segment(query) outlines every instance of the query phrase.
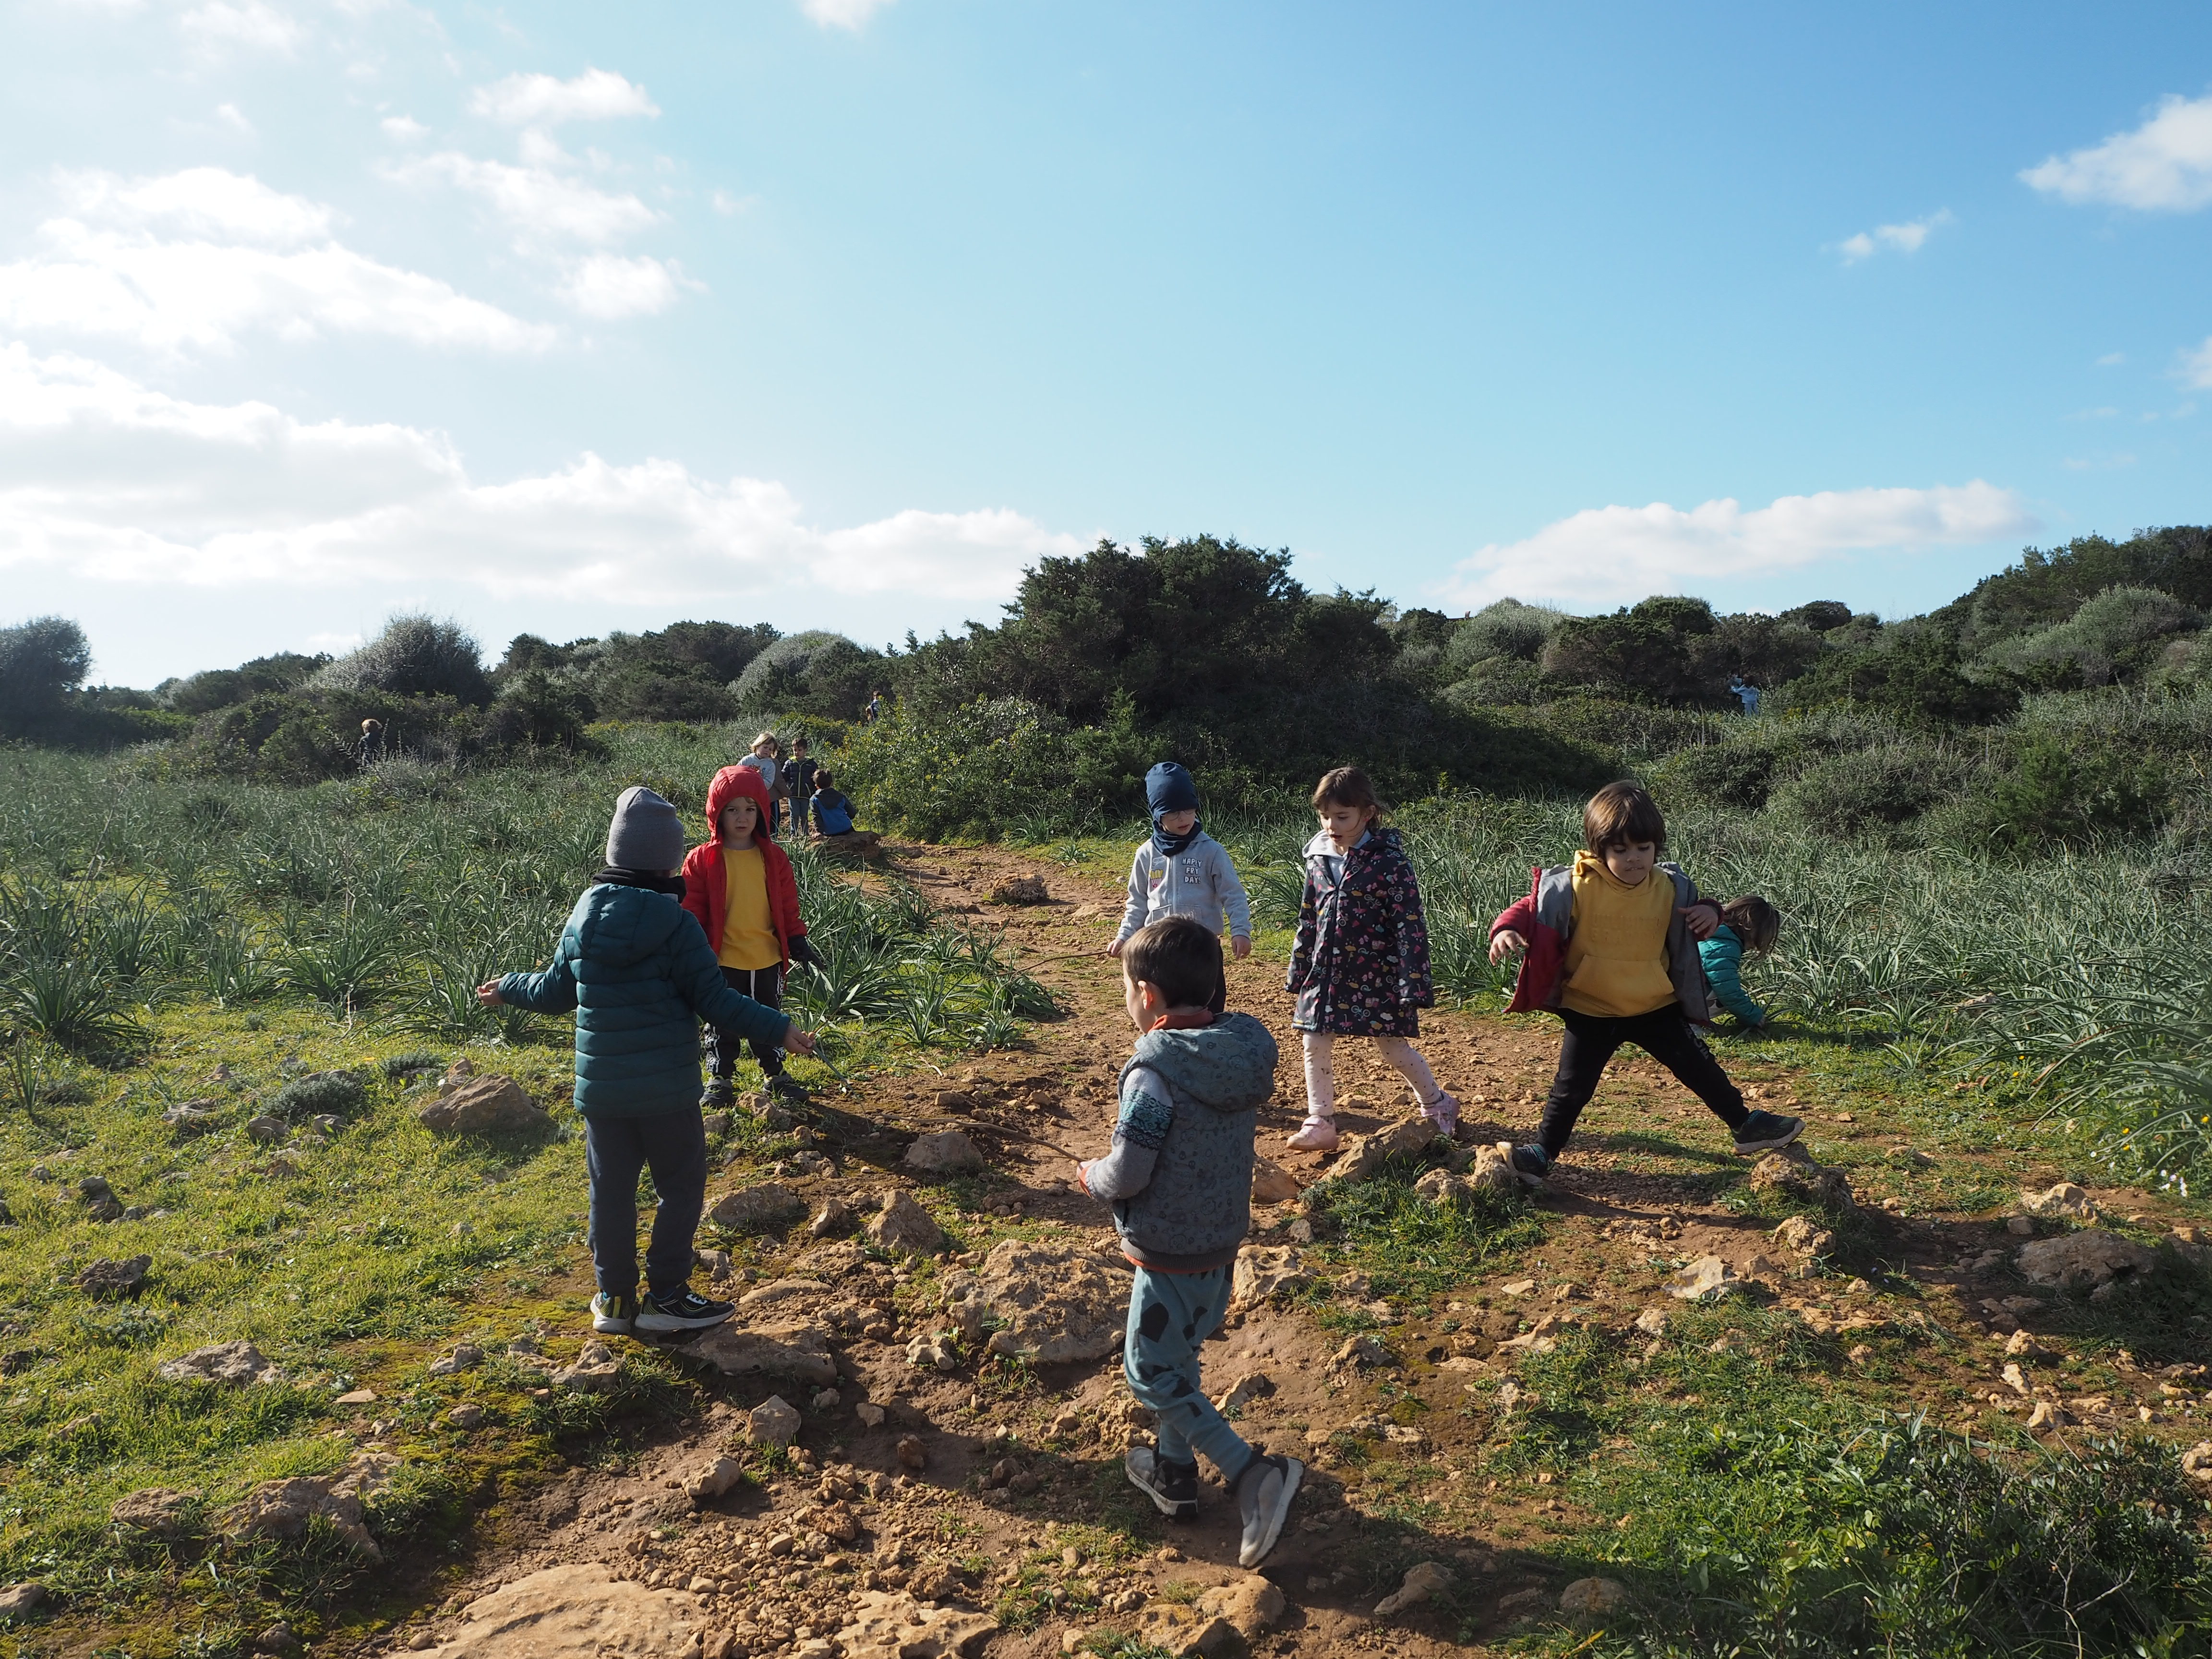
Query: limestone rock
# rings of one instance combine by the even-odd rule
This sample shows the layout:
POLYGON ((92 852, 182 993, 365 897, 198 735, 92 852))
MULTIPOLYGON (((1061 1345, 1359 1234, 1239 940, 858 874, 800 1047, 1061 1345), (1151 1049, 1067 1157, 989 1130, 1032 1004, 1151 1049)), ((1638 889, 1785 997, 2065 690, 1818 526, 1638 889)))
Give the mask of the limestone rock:
POLYGON ((33 1582, 21 1582, 0 1588, 0 1621, 11 1620, 33 1611, 46 1602, 49 1594, 45 1585, 33 1582))
POLYGON ((1023 875, 1003 879, 992 890, 988 901, 995 904, 1023 906, 1043 904, 1050 902, 1049 891, 1040 876, 1023 875))
POLYGON ((747 1327, 728 1322, 708 1329, 686 1346, 685 1352, 726 1376, 757 1376, 784 1380, 819 1388, 835 1383, 838 1368, 825 1331, 804 1322, 747 1327))
POLYGON ((250 1139, 264 1144, 273 1144, 283 1140, 289 1133, 289 1127, 281 1118, 264 1114, 250 1119, 246 1126, 246 1131, 250 1139))
POLYGON ((332 1530, 358 1553, 373 1561, 381 1561, 381 1553, 365 1527, 360 1492, 346 1483, 325 1475, 266 1481, 256 1486, 227 1516, 228 1529, 234 1537, 291 1539, 302 1537, 313 1518, 325 1519, 332 1530))
POLYGON ((165 1540, 173 1540, 184 1535, 194 1522, 200 1501, 197 1494, 158 1486, 141 1489, 116 1500, 111 1508, 111 1520, 122 1528, 165 1540))
POLYGON ((1742 1282, 1735 1271, 1719 1255, 1707 1255, 1692 1260, 1669 1279, 1667 1287, 1669 1295, 1685 1301, 1716 1300, 1734 1291, 1742 1282))
POLYGON ((558 1565, 527 1576, 471 1603, 464 1609, 461 1626, 452 1639, 433 1650, 433 1659, 678 1659, 701 1652, 703 1622, 695 1599, 679 1591, 651 1589, 635 1581, 617 1581, 602 1563, 558 1565))
POLYGON ((988 1342, 992 1352, 1046 1364, 1100 1358, 1121 1348, 1129 1294, 1129 1280, 1102 1261, 1095 1252, 1058 1243, 1005 1239, 990 1249, 970 1283, 957 1279, 947 1289, 957 1302, 971 1290, 984 1315, 999 1324, 988 1342))
POLYGON ((1827 1255, 1834 1248, 1837 1237, 1832 1231, 1820 1226, 1806 1217, 1801 1215, 1787 1218, 1771 1235, 1778 1244, 1808 1258, 1817 1258, 1827 1255))
POLYGON ((885 1419, 887 1414, 883 1406, 869 1401, 863 1401, 855 1407, 855 1415, 864 1427, 872 1429, 880 1427, 885 1419))
POLYGON ((470 1432, 483 1425, 486 1419, 486 1414, 483 1407, 473 1401, 463 1401, 452 1408, 446 1415, 446 1420, 453 1427, 464 1432, 470 1432))
POLYGON ((1449 1576, 1441 1565, 1433 1561, 1424 1561, 1407 1571, 1399 1589, 1378 1602, 1375 1609, 1375 1618, 1389 1619, 1409 1607, 1428 1600, 1449 1586, 1449 1576))
POLYGON ((1237 1629, 1226 1618, 1199 1610, 1196 1607, 1161 1601, 1145 1606, 1133 1620, 1133 1638, 1147 1651, 1163 1651, 1178 1659, 1192 1659, 1192 1656, 1205 1656, 1208 1659, 1228 1650, 1237 1640, 1237 1629))
POLYGON ((94 1299, 108 1299, 135 1296, 143 1286, 151 1263, 151 1256, 143 1254, 122 1262, 100 1258, 75 1276, 73 1282, 94 1299))
POLYGON ((1332 1371, 1391 1367, 1396 1363, 1386 1345, 1372 1334, 1363 1334, 1348 1339, 1329 1360, 1328 1369, 1332 1371))
POLYGON ((1652 1307, 1641 1311, 1634 1322, 1634 1328, 1648 1335, 1656 1337, 1665 1331, 1669 1322, 1669 1316, 1664 1308, 1652 1307))
POLYGON ((1425 1172, 1414 1184, 1414 1192, 1430 1203, 1441 1206, 1476 1203, 1485 1193, 1503 1194, 1511 1193, 1518 1183, 1508 1161, 1496 1148, 1486 1146, 1477 1149, 1466 1173, 1456 1173, 1444 1167, 1425 1172))
POLYGON ((1241 1378, 1215 1401, 1216 1409, 1224 1413, 1240 1408, 1255 1400, 1271 1395, 1276 1392, 1276 1384, 1271 1377, 1262 1372, 1254 1372, 1241 1378))
POLYGON ((967 1134, 956 1128, 919 1135, 906 1149, 901 1166, 925 1174, 946 1175, 977 1171, 988 1167, 986 1159, 967 1134))
POLYGON ((900 1437, 895 1444, 895 1453, 899 1463, 909 1471, 921 1472, 927 1465, 927 1449, 918 1437, 908 1433, 900 1437))
POLYGON ((2200 1442, 2183 1455, 2181 1463, 2184 1472, 2193 1479, 2201 1482, 2212 1483, 2212 1438, 2200 1442))
POLYGON ((2028 1431, 2034 1431, 2063 1425, 2068 1419, 2062 1410, 2049 1401, 2039 1401, 2035 1404, 2025 1425, 2028 1431))
POLYGON ((1392 1158, 1419 1154, 1433 1143, 1440 1133, 1433 1122, 1416 1114, 1385 1128, 1370 1133, 1352 1135, 1343 1139, 1337 1159, 1320 1181, 1304 1189, 1309 1195, 1325 1183, 1360 1181, 1373 1175, 1392 1158))
POLYGON ((2024 1244, 2015 1256, 2018 1268, 2032 1283, 2051 1285, 2067 1292, 2091 1290, 2130 1274, 2145 1272, 2156 1263, 2154 1253, 2110 1231, 2090 1228, 2024 1244))
POLYGON ((1235 1266, 1231 1301, 1231 1310, 1243 1310, 1267 1302, 1279 1294, 1304 1289, 1313 1282, 1313 1274, 1307 1269, 1298 1249, 1290 1246, 1272 1247, 1245 1245, 1239 1252, 1235 1266))
POLYGON ((2061 1182, 2039 1193, 2022 1192, 2020 1202, 2021 1211, 2030 1217, 2094 1220, 2099 1213, 2087 1190, 2071 1182, 2061 1182))
POLYGON ((219 1103, 212 1099, 201 1099, 173 1105, 161 1115, 162 1123, 180 1135, 192 1135, 204 1133, 216 1125, 223 1115, 219 1103))
POLYGON ((1632 1604, 1632 1595, 1625 1583, 1609 1577, 1594 1577, 1572 1581, 1565 1588, 1559 1598, 1559 1610, 1564 1615, 1581 1621, 1610 1617, 1626 1610, 1632 1604))
POLYGON ((554 1386, 574 1392, 593 1394, 612 1392, 618 1385, 623 1371, 622 1359, 605 1343, 588 1340, 583 1346, 574 1364, 552 1371, 550 1378, 554 1386))
POLYGON ((164 1380, 213 1382, 230 1386, 276 1383, 283 1378, 281 1369, 269 1362, 250 1341, 238 1340, 204 1347, 160 1364, 156 1374, 164 1380))
POLYGON ((961 1659, 976 1653, 1000 1627, 989 1615, 955 1607, 927 1607, 905 1592, 862 1590, 852 1598, 850 1620, 836 1633, 836 1645, 846 1659, 961 1659))
POLYGON ((795 1439, 804 1424, 799 1412, 780 1395, 772 1395, 748 1414, 746 1437, 755 1443, 787 1447, 795 1439))
POLYGON ((1208 1589, 1199 1597, 1195 1605, 1200 1613, 1226 1620, 1249 1644, 1282 1617, 1288 1605, 1280 1589, 1264 1577, 1252 1573, 1229 1584, 1208 1589))
POLYGON ((1300 1189, 1296 1179, 1287 1171, 1264 1156, 1255 1158, 1250 1189, 1250 1201, 1255 1204, 1271 1205, 1291 1201, 1298 1196, 1300 1189))
POLYGON ((859 1224, 858 1215, 843 1199, 833 1196, 824 1200, 821 1209, 808 1224, 808 1232, 811 1237, 822 1239, 842 1238, 854 1231, 859 1224))
POLYGON ((449 1089, 441 1085, 440 1098, 417 1113, 418 1121, 435 1133, 478 1134, 510 1132, 541 1127, 550 1121, 548 1115, 512 1077, 495 1074, 459 1080, 449 1089))
POLYGON ((881 1249, 918 1255, 933 1253, 943 1245, 944 1235, 938 1223, 910 1194, 900 1188, 887 1194, 878 1214, 869 1220, 866 1227, 866 1237, 881 1249))
POLYGON ((1771 1191, 1836 1212, 1847 1212, 1855 1206, 1847 1176, 1839 1170, 1820 1164, 1801 1148, 1796 1147, 1766 1154, 1754 1167, 1748 1179, 1753 1190, 1771 1191))
POLYGON ((755 1313, 785 1303, 819 1301, 830 1294, 830 1287, 823 1280, 801 1275, 770 1281, 745 1292, 738 1298, 738 1306, 749 1313, 755 1313))
POLYGON ((481 1364, 483 1356, 482 1348, 471 1344, 463 1343, 457 1345, 452 1352, 431 1363, 427 1369, 428 1376, 447 1377, 481 1364))
POLYGON ((958 1371, 962 1362, 957 1348, 945 1334, 931 1333, 916 1335, 909 1340, 906 1351, 906 1362, 908 1366, 919 1369, 931 1369, 947 1373, 958 1371))
POLYGON ((708 1212, 708 1218, 721 1227, 740 1233, 781 1231, 806 1214, 806 1202, 789 1188, 772 1182, 734 1191, 718 1200, 708 1212))
POLYGON ((703 1504, 724 1496, 743 1479, 744 1467, 735 1458, 719 1456, 684 1480, 684 1491, 695 1504, 703 1504))

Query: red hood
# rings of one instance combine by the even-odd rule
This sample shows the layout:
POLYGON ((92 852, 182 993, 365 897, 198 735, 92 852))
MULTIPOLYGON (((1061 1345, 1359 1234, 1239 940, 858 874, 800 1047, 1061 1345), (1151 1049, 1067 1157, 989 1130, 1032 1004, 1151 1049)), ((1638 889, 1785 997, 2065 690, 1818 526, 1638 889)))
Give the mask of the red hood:
POLYGON ((734 764, 720 769, 711 782, 706 802, 710 839, 719 842, 720 813, 735 799, 742 795, 752 799, 760 813, 754 834, 758 841, 773 840, 767 786, 756 769, 734 764))

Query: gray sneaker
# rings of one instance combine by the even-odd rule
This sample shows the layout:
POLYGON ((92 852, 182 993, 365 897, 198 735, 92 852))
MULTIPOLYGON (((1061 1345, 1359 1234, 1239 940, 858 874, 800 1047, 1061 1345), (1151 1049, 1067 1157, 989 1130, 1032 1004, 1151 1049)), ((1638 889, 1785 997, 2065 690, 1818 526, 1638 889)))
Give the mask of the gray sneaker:
POLYGON ((1297 1460, 1276 1455, 1261 1455, 1249 1466, 1237 1484, 1237 1498, 1243 1529, 1239 1559, 1241 1566, 1249 1569, 1260 1565, 1278 1541, 1293 1498, 1303 1479, 1304 1465, 1297 1460))
POLYGON ((1174 1519, 1194 1519, 1198 1512, 1198 1468, 1195 1462, 1180 1464, 1159 1457, 1155 1448, 1140 1447, 1129 1449, 1125 1456, 1125 1474, 1131 1483, 1148 1496, 1161 1514, 1174 1519))

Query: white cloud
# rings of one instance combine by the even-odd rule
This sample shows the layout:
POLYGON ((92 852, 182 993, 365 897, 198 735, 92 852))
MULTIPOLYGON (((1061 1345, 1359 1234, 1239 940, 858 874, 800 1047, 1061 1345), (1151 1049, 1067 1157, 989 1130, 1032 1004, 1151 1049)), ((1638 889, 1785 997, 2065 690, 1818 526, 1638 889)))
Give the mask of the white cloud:
POLYGON ((2095 366, 2101 367, 2119 366, 2126 362, 2125 354, 2116 351, 2102 355, 2095 360, 2095 366))
POLYGON ((710 204, 714 212, 726 216, 737 215, 757 204, 759 199, 757 196, 737 198, 720 189, 715 189, 710 194, 710 204))
POLYGON ((2185 356, 2182 365, 2182 373, 2185 384, 2196 387, 2212 388, 2212 337, 2208 337, 2202 345, 2185 356))
POLYGON ((214 53, 236 46, 289 55, 298 46, 305 33, 296 20, 260 0, 210 0, 184 13, 179 24, 187 40, 202 52, 214 53))
POLYGON ((892 0, 803 0, 803 10, 809 18, 819 25, 858 32, 876 12, 892 3, 892 0))
POLYGON ((620 466, 588 453, 560 471, 495 484, 477 483, 443 436, 395 424, 305 423, 268 404, 203 405, 173 398, 80 357, 36 357, 20 343, 0 347, 0 569, 48 568, 82 580, 230 589, 278 584, 307 588, 458 583, 492 595, 529 595, 628 605, 682 605, 804 594, 853 598, 908 595, 936 616, 945 604, 994 603, 1010 596, 1024 566, 1045 555, 1078 556, 1086 544, 1005 508, 954 513, 908 510, 860 526, 825 529, 808 523, 798 501, 781 483, 738 477, 717 483, 665 459, 620 466))
POLYGON ((660 112, 644 89, 612 71, 590 69, 566 82, 544 74, 516 74, 474 91, 469 106, 473 113, 510 125, 549 125, 568 120, 658 116, 660 112))
POLYGON ((628 258, 611 253, 595 253, 574 264, 559 289, 563 300, 582 315, 607 319, 659 313, 676 302, 679 283, 696 288, 700 285, 685 282, 676 267, 649 257, 628 258))
POLYGON ((1919 220, 1899 224, 1877 226, 1873 231, 1858 233, 1836 245, 1847 263, 1855 263, 1887 250, 1909 255, 1917 252, 1935 229, 1953 222, 1954 216, 1947 208, 1919 220))
POLYGON ((404 184, 440 179, 479 198, 511 228, 520 248, 543 247, 549 240, 605 245, 658 223, 660 216, 634 194, 606 192, 542 165, 519 166, 444 152, 386 169, 387 175, 404 184))
POLYGON ((1981 543, 2032 532, 2038 526, 2016 493, 1978 480, 1957 487, 1869 489, 1784 497, 1748 512, 1733 499, 1713 500, 1686 511, 1660 501, 1643 507, 1613 506, 1579 512, 1514 544, 1487 545, 1458 565, 1441 590, 1445 601, 1470 609, 1504 597, 1560 599, 1593 605, 1627 601, 1700 582, 1763 574, 1855 551, 1981 543))
POLYGON ((16 333, 52 331, 128 339, 161 354, 225 350, 248 331, 268 330, 290 340, 331 332, 383 335, 427 345, 505 350, 543 349, 555 332, 461 294, 437 278, 382 264, 343 246, 331 236, 331 210, 219 168, 195 168, 161 177, 127 180, 102 172, 64 175, 58 182, 68 211, 40 226, 35 252, 0 267, 0 325, 16 333))
POLYGON ((427 134, 428 127, 407 115, 385 117, 379 125, 386 136, 398 142, 410 143, 418 141, 427 134))
POLYGON ((2147 210, 2188 211, 2212 204, 2212 94, 2191 100, 2169 94, 2144 125, 2062 157, 2055 155, 2018 175, 2033 188, 2073 204, 2107 204, 2147 210))
POLYGON ((218 120, 242 135, 252 136, 256 132, 253 125, 242 113, 234 103, 226 102, 218 106, 215 112, 218 120))

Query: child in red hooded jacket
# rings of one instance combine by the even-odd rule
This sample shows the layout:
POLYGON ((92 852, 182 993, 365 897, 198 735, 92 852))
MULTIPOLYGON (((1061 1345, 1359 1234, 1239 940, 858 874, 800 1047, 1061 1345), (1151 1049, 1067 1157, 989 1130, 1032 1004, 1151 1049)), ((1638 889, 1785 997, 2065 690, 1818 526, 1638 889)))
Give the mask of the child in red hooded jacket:
MULTIPOLYGON (((691 850, 683 865, 684 907, 698 921, 731 988, 769 1008, 780 1008, 783 983, 792 961, 818 962, 799 914, 795 879, 789 858, 773 839, 770 797, 760 772, 742 765, 720 769, 709 787, 707 806, 714 838, 691 850)), ((702 1097, 702 1105, 726 1104, 735 1097, 732 1080, 741 1037, 735 1030, 710 1027, 706 1038, 710 1078, 702 1097)), ((753 1054, 770 1091, 787 1098, 805 1099, 805 1089, 784 1073, 784 1050, 753 1039, 753 1054)))

